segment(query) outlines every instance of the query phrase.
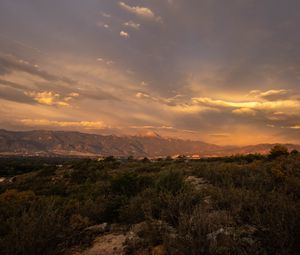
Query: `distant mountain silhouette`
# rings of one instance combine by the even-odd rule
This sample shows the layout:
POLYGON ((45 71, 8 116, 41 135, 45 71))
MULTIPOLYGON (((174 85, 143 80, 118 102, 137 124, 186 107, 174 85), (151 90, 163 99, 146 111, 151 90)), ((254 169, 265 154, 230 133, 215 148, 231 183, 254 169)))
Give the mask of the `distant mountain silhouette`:
MULTIPOLYGON (((267 153, 274 144, 262 144, 242 147, 232 146, 220 146, 199 141, 194 141, 171 138, 164 138, 153 132, 135 136, 118 136, 110 135, 108 136, 66 131, 46 131, 42 130, 18 132, 14 131, 0 130, 0 155, 36 155, 53 156, 58 155, 71 156, 107 156, 112 155, 118 157, 126 157, 130 155, 137 157, 158 157, 180 155, 188 155, 186 156, 199 155, 202 157, 221 156, 236 154, 261 153, 267 153)), ((300 146, 288 144, 286 146, 290 149, 296 149, 300 150, 300 146)))

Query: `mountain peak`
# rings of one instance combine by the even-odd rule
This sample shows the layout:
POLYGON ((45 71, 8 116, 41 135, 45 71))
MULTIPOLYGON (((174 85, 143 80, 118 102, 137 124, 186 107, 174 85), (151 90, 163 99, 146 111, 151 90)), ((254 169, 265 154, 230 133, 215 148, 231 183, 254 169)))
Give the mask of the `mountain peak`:
POLYGON ((149 131, 146 131, 138 133, 137 137, 138 136, 141 137, 145 137, 158 138, 162 138, 157 132, 148 130, 149 131))

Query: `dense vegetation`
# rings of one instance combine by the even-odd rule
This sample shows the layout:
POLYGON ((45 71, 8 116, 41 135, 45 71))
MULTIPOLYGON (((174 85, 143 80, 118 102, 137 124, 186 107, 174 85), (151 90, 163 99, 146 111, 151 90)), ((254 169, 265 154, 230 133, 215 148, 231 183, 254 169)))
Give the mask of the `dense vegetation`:
POLYGON ((58 164, 59 165, 69 163, 75 163, 76 161, 80 161, 80 158, 76 158, 68 157, 70 158, 56 157, 21 157, 13 156, 11 157, 0 157, 0 176, 3 177, 9 177, 30 172, 32 172, 42 170, 48 168, 56 168, 58 164))
MULTIPOLYGON (((120 160, 110 157, 102 161, 89 159, 58 161, 63 165, 49 164, 36 163, 34 159, 27 161, 27 173, 8 178, 0 184, 0 254, 9 255, 62 254, 67 248, 76 245, 87 245, 95 236, 86 234, 85 229, 90 226, 104 222, 126 226, 144 222, 142 231, 143 243, 136 244, 128 243, 127 254, 148 254, 141 252, 143 248, 161 245, 163 251, 159 254, 300 254, 300 154, 296 151, 289 153, 283 148, 278 146, 271 151, 269 156, 255 155, 237 156, 221 158, 194 160, 186 160, 183 156, 173 161, 170 157, 156 161, 127 159, 120 160), (28 171, 28 164, 32 166, 32 171, 28 171)), ((24 167, 24 159, 12 159, 5 162, 5 169, 16 169, 24 167)))

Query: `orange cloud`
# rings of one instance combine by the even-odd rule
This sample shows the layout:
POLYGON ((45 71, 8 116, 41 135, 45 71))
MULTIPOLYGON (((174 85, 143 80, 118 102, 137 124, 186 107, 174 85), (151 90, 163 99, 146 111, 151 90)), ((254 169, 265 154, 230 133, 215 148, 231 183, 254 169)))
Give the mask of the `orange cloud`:
POLYGON ((128 21, 128 22, 123 23, 124 26, 132 28, 138 30, 140 29, 140 24, 136 23, 132 21, 128 21))
POLYGON ((24 94, 28 96, 33 98, 34 100, 40 104, 52 106, 52 105, 59 106, 70 106, 69 101, 79 96, 79 94, 74 92, 67 95, 66 97, 62 98, 61 95, 52 91, 48 91, 38 92, 30 91, 32 92, 24 92, 24 94))
POLYGON ((261 98, 267 100, 277 100, 284 97, 288 95, 289 91, 285 89, 281 89, 277 90, 270 90, 266 91, 254 90, 250 91, 249 95, 257 98, 261 98))
POLYGON ((256 111, 250 108, 240 108, 236 109, 232 111, 234 114, 245 115, 249 115, 253 116, 256 115, 256 111))
POLYGON ((147 7, 135 6, 131 6, 123 2, 119 2, 119 4, 123 9, 140 17, 154 20, 159 22, 162 21, 162 18, 158 16, 156 16, 154 12, 149 8, 147 7))
POLYGON ((217 100, 210 98, 193 98, 192 100, 194 104, 200 104, 212 107, 223 108, 244 108, 262 110, 281 110, 286 109, 284 110, 292 109, 296 110, 299 109, 300 105, 300 101, 291 99, 284 100, 270 101, 250 101, 238 102, 234 102, 223 100, 217 100))
POLYGON ((133 13, 139 16, 149 18, 155 18, 155 14, 154 13, 150 8, 137 6, 130 6, 123 2, 120 2, 119 4, 121 7, 129 12, 133 13))
POLYGON ((23 119, 19 121, 26 126, 47 126, 52 127, 50 126, 61 127, 71 127, 87 129, 103 129, 109 127, 106 125, 101 121, 56 121, 44 119, 23 119))
POLYGON ((125 32, 126 31, 121 31, 120 34, 121 37, 128 38, 130 37, 129 33, 125 32))

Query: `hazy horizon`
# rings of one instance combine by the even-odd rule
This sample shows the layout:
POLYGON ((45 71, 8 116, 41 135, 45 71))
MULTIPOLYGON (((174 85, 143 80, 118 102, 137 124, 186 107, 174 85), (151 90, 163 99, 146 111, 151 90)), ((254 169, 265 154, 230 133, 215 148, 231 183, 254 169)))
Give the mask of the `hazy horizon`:
POLYGON ((300 144, 300 18, 299 14, 300 2, 296 0, 279 1, 269 0, 222 1, 212 0, 126 0, 122 1, 106 0, 56 0, 48 1, 26 0, 1 0, 0 8, 0 128, 11 130, 62 130, 101 134, 132 135, 152 131, 163 136, 202 141, 223 145, 244 145, 266 143, 287 143, 300 144))
POLYGON ((16 130, 10 129, 12 130, 6 129, 0 129, 0 130, 4 130, 6 132, 14 132, 18 133, 23 132, 61 132, 78 133, 90 135, 108 136, 123 137, 157 137, 163 139, 170 139, 186 141, 190 141, 204 143, 212 145, 216 145, 222 147, 234 147, 241 148, 249 146, 270 145, 293 145, 300 146, 300 144, 294 143, 284 143, 276 142, 270 143, 272 142, 259 143, 239 144, 231 143, 233 144, 227 143, 224 144, 220 143, 211 143, 207 141, 199 139, 187 138, 183 138, 170 135, 163 135, 158 132, 153 131, 149 131, 143 130, 136 133, 128 134, 106 133, 92 132, 94 131, 88 130, 81 131, 79 130, 72 130, 60 129, 58 130, 47 128, 43 129, 20 129, 22 130, 14 129, 16 130))

